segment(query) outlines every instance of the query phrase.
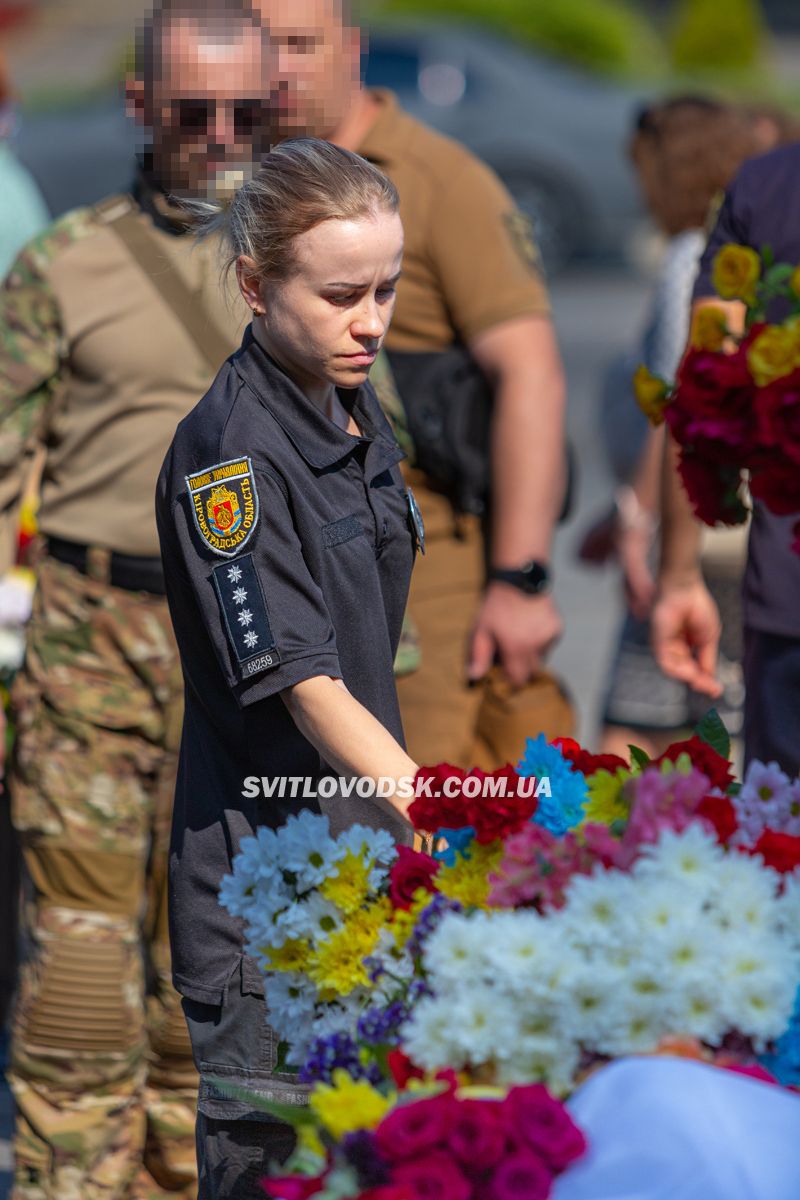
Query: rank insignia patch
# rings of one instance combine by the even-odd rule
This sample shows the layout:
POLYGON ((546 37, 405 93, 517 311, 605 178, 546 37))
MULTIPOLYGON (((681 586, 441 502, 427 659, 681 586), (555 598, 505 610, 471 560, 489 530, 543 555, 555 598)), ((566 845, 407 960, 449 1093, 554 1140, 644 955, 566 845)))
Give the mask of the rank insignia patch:
POLYGON ((253 477, 251 459, 240 458, 211 466, 186 477, 195 525, 204 543, 215 553, 224 557, 234 557, 249 538, 257 522, 259 511, 258 496, 253 477))
POLYGON ((280 657, 270 625, 267 607, 251 554, 245 554, 229 564, 221 564, 213 568, 212 578, 224 619, 227 635, 234 652, 242 678, 248 678, 255 674, 280 664, 280 657))

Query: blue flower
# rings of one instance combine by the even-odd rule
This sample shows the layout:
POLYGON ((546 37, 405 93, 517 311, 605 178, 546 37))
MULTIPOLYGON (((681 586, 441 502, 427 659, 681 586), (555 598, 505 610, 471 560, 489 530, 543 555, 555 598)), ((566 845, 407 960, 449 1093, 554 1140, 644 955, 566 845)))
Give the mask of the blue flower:
POLYGON ((456 852, 467 858, 469 858, 468 849, 475 836, 475 828, 471 826, 465 826, 459 829, 451 829, 443 828, 437 831, 435 841, 441 838, 447 839, 446 849, 434 851, 433 857, 437 860, 443 862, 446 867, 452 867, 456 865, 456 852))
POLYGON ((800 1086, 800 987, 796 995, 794 1011, 788 1028, 775 1044, 774 1051, 759 1056, 759 1062, 775 1075, 783 1086, 800 1086))
POLYGON ((537 781, 549 779, 550 796, 545 790, 539 794, 537 808, 531 820, 556 836, 562 836, 582 821, 588 794, 584 776, 565 760, 557 746, 549 745, 543 733, 535 739, 527 739, 524 756, 516 768, 521 777, 536 777, 537 781))

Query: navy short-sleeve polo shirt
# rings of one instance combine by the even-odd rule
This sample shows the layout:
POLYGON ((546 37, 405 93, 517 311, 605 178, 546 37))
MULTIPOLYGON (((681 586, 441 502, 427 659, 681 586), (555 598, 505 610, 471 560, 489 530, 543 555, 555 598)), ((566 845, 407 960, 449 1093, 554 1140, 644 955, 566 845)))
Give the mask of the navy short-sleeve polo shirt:
MULTIPOLYGON (((800 264, 800 145, 790 145, 746 162, 728 190, 702 259, 694 292, 695 298, 712 297, 715 293, 711 278, 714 257, 722 245, 731 242, 749 246, 759 251, 770 246, 776 262, 800 264)), ((756 501, 753 512, 743 592, 744 622, 755 630, 800 639, 800 556, 791 550, 793 527, 800 515, 777 516, 756 501)), ((786 314, 786 302, 779 300, 770 305, 767 316, 771 320, 781 320, 786 314)))
MULTIPOLYGON (((241 927, 218 906, 217 891, 241 840, 259 825, 278 826, 292 812, 316 803, 306 795, 243 796, 245 778, 318 777, 328 769, 289 716, 279 691, 320 674, 343 679, 350 692, 402 743, 403 736, 393 672, 415 550, 408 499, 397 464, 403 458, 369 384, 340 395, 362 432, 359 438, 340 429, 313 404, 266 353, 248 330, 241 349, 224 364, 207 394, 179 426, 158 480, 156 510, 169 604, 185 678, 185 714, 174 811, 170 866, 171 929, 176 987, 191 998, 216 1004, 241 953, 241 927)), ((390 821, 365 799, 356 818, 389 828, 390 821)))

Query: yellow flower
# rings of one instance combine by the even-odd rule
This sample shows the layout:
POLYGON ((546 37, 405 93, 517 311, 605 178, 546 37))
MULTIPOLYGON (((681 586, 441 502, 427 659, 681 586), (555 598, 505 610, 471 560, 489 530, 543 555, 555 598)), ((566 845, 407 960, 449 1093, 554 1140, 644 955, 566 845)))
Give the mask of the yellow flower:
POLYGON ((385 1097, 364 1080, 353 1081, 345 1070, 338 1069, 333 1072, 333 1085, 317 1084, 309 1096, 309 1105, 319 1121, 334 1138, 339 1140, 349 1133, 363 1129, 372 1129, 377 1126, 392 1106, 394 1097, 385 1097))
POLYGON ((379 902, 360 912, 353 914, 343 926, 326 940, 319 943, 315 954, 307 963, 305 969, 312 980, 321 991, 332 991, 339 995, 346 995, 359 986, 368 986, 369 980, 363 960, 373 953, 378 940, 379 932, 387 917, 388 900, 385 905, 379 902))
POLYGON ((798 296, 800 296, 800 266, 797 266, 788 280, 790 289, 798 296))
POLYGON ((640 408, 654 426, 662 423, 664 419, 664 410, 667 405, 669 397, 669 388, 663 380, 652 374, 644 364, 640 364, 635 371, 632 382, 635 398, 640 408))
POLYGON ((488 898, 490 890, 489 875, 496 870, 503 855, 503 847, 501 842, 495 841, 484 846, 473 841, 468 850, 469 857, 458 854, 455 865, 451 867, 442 866, 436 877, 437 887, 443 894, 467 907, 489 908, 488 898))
POLYGON ((304 939, 289 939, 280 948, 270 947, 262 947, 261 952, 269 961, 270 969, 278 971, 289 971, 304 970, 307 965, 310 953, 310 944, 304 939))
POLYGON ((306 1156, 312 1156, 320 1160, 320 1174, 324 1167, 326 1159, 326 1152, 316 1129, 311 1124, 301 1124, 296 1129, 298 1148, 306 1156))
POLYGON ((631 772, 620 767, 614 774, 602 768, 587 779, 588 799, 584 807, 584 818, 581 824, 603 824, 609 826, 615 821, 620 820, 627 821, 630 814, 629 806, 624 797, 623 790, 624 784, 631 776, 631 772))
POLYGON ((720 249, 714 259, 712 266, 712 283, 719 296, 724 299, 740 300, 750 305, 754 303, 756 298, 755 286, 761 275, 761 259, 758 253, 750 247, 729 243, 720 249))
POLYGON ((391 927, 394 937, 396 946, 400 949, 404 948, 413 930, 422 911, 432 901, 432 895, 426 888, 420 887, 415 891, 410 908, 406 910, 402 909, 395 910, 391 919, 391 927))
POLYGON ((690 343, 695 349, 710 351, 720 351, 728 334, 727 319, 725 312, 717 306, 705 305, 696 310, 692 319, 690 335, 690 343))
POLYGON ((327 878, 319 889, 322 896, 330 902, 336 905, 346 914, 354 913, 364 904, 369 892, 369 869, 361 856, 349 851, 338 864, 338 869, 336 874, 327 878))
POLYGON ((754 339, 747 352, 748 367, 757 385, 761 387, 765 386, 774 380, 790 373, 800 364, 800 331, 796 320, 782 325, 769 325, 754 339))

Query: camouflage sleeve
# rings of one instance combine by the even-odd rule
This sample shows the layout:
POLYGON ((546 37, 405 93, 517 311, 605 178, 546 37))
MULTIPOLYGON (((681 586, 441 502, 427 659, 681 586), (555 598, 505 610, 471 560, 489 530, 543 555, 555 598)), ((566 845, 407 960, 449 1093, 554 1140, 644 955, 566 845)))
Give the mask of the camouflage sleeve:
POLYGON ((13 563, 16 543, 18 508, 30 461, 29 449, 35 432, 42 422, 57 379, 61 356, 61 324, 57 301, 48 280, 47 265, 52 254, 53 235, 48 231, 29 243, 16 259, 0 291, 0 573, 13 563))

